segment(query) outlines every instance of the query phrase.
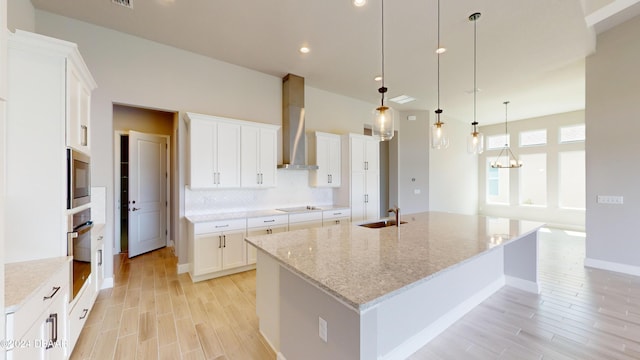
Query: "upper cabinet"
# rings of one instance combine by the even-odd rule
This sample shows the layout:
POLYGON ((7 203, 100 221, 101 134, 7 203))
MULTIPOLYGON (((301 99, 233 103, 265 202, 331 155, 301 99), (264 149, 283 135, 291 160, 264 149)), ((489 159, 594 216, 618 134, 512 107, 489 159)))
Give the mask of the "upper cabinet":
POLYGON ((235 188, 240 186, 240 125, 224 119, 193 114, 187 114, 190 127, 189 133, 190 137, 190 188, 235 188))
POLYGON ((277 131, 278 127, 273 125, 248 125, 244 124, 241 130, 241 187, 276 187, 277 152, 277 131))
POLYGON ((90 152, 89 136, 91 92, 92 88, 88 81, 87 76, 83 75, 83 69, 72 63, 67 67, 67 90, 68 96, 66 140, 67 146, 71 147, 86 153, 90 152))
POLYGON ((340 135, 320 132, 314 132, 309 137, 309 144, 310 162, 318 165, 318 170, 310 170, 310 185, 316 187, 340 187, 341 183, 341 139, 340 135))
POLYGON ((265 187, 274 187, 276 183, 277 149, 277 132, 278 126, 230 119, 202 114, 186 113, 185 118, 189 126, 190 174, 189 186, 193 189, 235 188, 246 187, 258 188, 265 187))

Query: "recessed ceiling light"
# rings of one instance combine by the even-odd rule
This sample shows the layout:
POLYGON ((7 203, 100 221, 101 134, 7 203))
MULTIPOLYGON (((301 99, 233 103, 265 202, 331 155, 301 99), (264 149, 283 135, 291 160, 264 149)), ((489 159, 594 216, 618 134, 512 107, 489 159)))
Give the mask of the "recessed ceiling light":
POLYGON ((378 82, 382 80, 382 76, 376 76, 375 78, 374 76, 374 81, 378 81, 378 82))
POLYGON ((403 104, 411 102, 416 100, 416 99, 410 96, 406 95, 401 95, 390 99, 390 101, 392 101, 399 104, 403 104))
POLYGON ((353 5, 357 7, 361 7, 365 5, 366 4, 366 0, 353 0, 353 5))
POLYGON ((439 47, 435 52, 438 54, 442 54, 442 53, 446 52, 447 49, 443 47, 439 47))
POLYGON ((310 52, 310 48, 305 46, 303 46, 299 49, 300 53, 306 54, 310 52))

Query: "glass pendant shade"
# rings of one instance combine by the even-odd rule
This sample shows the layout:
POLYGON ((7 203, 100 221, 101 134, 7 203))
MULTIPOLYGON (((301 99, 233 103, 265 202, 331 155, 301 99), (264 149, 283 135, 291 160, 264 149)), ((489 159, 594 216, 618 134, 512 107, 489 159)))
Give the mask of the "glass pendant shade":
POLYGON ((467 146, 467 151, 471 154, 481 154, 484 149, 484 135, 477 130, 477 121, 472 124, 472 131, 468 137, 467 146))
POLYGON ((392 139, 394 135, 394 120, 393 111, 391 107, 385 106, 378 106, 374 111, 374 117, 372 130, 374 136, 378 136, 381 141, 387 141, 392 139))
POLYGON ((449 140, 447 136, 444 122, 441 122, 440 118, 440 114, 443 110, 436 110, 436 122, 432 125, 431 130, 431 147, 434 149, 446 149, 449 145, 449 140))

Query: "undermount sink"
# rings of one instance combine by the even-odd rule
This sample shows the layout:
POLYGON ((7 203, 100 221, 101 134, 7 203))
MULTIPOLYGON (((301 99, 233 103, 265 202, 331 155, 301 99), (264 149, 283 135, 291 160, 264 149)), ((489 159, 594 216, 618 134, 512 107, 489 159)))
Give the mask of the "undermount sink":
MULTIPOLYGON (((382 220, 380 221, 376 221, 376 222, 360 224, 359 226, 361 226, 369 228, 381 228, 393 226, 396 226, 396 221, 394 220, 382 220)), ((404 224, 408 222, 405 221, 400 221, 400 224, 404 224)))

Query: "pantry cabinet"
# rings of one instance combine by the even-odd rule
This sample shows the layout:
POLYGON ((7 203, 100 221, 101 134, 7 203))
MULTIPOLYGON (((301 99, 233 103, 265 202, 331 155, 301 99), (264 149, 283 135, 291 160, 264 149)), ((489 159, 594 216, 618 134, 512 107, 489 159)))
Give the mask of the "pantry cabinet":
POLYGON ((318 166, 318 170, 310 170, 310 185, 314 187, 341 187, 341 140, 340 135, 320 132, 314 132, 309 138, 309 161, 318 166))
POLYGON ((241 129, 241 187, 256 188, 275 187, 277 182, 276 179, 277 157, 277 132, 278 126, 268 125, 248 125, 244 124, 241 129))
POLYGON ((342 173, 343 182, 350 185, 341 187, 337 192, 337 199, 339 203, 349 203, 351 208, 351 221, 356 222, 380 218, 380 189, 379 148, 379 140, 375 137, 356 134, 348 134, 343 136, 342 141, 343 156, 342 173))

